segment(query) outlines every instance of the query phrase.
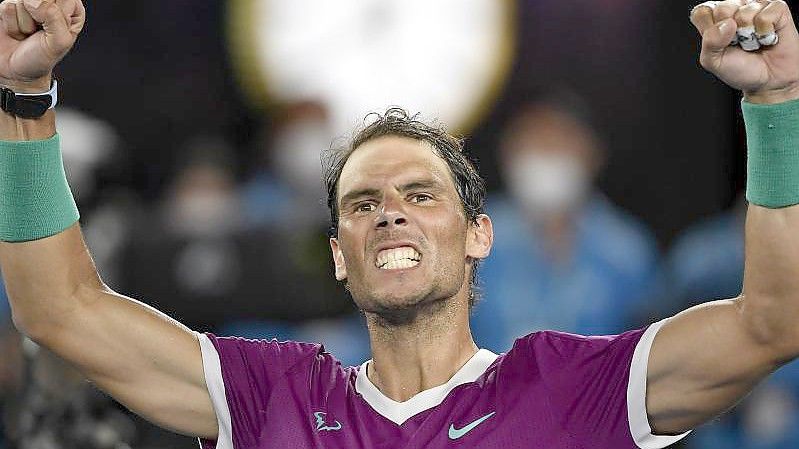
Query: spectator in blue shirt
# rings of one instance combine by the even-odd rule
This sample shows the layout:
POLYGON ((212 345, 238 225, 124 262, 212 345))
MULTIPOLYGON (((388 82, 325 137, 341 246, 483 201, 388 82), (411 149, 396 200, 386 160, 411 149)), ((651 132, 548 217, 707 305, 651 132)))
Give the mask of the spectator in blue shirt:
POLYGON ((500 145, 500 171, 508 193, 489 199, 488 209, 494 223, 495 239, 491 257, 486 259, 480 271, 483 301, 476 309, 473 326, 480 345, 495 351, 507 351, 519 335, 546 328, 585 334, 606 334, 622 332, 634 324, 632 315, 652 291, 657 269, 658 254, 656 244, 648 229, 634 218, 611 203, 594 185, 595 178, 603 164, 603 148, 588 119, 581 101, 572 94, 558 93, 539 97, 525 105, 506 127, 500 145))

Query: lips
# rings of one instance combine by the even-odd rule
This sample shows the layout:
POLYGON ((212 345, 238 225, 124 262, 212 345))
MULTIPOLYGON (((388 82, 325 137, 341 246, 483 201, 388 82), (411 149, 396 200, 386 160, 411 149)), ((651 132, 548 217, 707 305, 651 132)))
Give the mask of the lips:
POLYGON ((389 270, 392 269, 405 269, 414 267, 420 263, 422 256, 416 249, 410 246, 401 246, 397 247, 384 249, 378 252, 375 264, 377 268, 389 270))

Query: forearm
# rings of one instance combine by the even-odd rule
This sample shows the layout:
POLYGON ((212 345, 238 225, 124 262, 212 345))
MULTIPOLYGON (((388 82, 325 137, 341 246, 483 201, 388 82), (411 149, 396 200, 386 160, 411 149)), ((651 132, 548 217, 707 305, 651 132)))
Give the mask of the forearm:
POLYGON ((90 289, 99 290, 103 287, 92 260, 82 238, 79 225, 76 224, 65 231, 50 237, 28 242, 16 243, 0 242, 0 263, 15 323, 19 330, 37 340, 44 337, 46 333, 53 333, 64 323, 73 322, 72 314, 77 312, 81 296, 85 296, 90 289))
MULTIPOLYGON (((750 204, 747 214, 745 239, 746 259, 741 310, 755 338, 775 348, 777 358, 789 360, 799 355, 799 285, 799 206, 795 205, 799 198, 793 199, 799 185, 799 152, 796 147, 799 140, 795 135, 799 130, 799 111, 789 111, 790 113, 771 114, 765 122, 750 110, 747 122, 747 133, 750 147, 749 164, 749 190, 750 204), (770 204, 766 195, 753 195, 753 190, 764 190, 753 187, 770 167, 775 167, 767 188, 776 197, 783 197, 770 204)), ((796 100, 799 96, 795 91, 772 92, 767 95, 747 95, 745 99, 748 103, 771 105, 796 100)))
POLYGON ((760 341, 775 346, 777 356, 787 361, 799 355, 799 262, 799 206, 772 209, 750 204, 746 222, 746 261, 741 309, 755 336, 760 341))
MULTIPOLYGON (((81 235, 77 223, 66 231, 46 238, 18 243, 0 242, 0 262, 15 321, 24 333, 34 333, 47 326, 39 323, 55 324, 60 319, 66 319, 69 310, 74 310, 74 304, 70 303, 81 284, 101 285, 81 235)), ((42 117, 35 119, 24 119, 0 112, 0 140, 11 142, 50 139, 55 133, 55 112, 51 109, 42 117)), ((12 173, 0 181, 8 184, 3 191, 12 194, 15 190, 37 188, 27 183, 29 179, 14 179, 12 173)), ((49 77, 41 82, 23 86, 12 86, 16 92, 33 92, 45 90, 49 82, 49 77)), ((6 221, 12 224, 17 217, 9 216, 6 221)))

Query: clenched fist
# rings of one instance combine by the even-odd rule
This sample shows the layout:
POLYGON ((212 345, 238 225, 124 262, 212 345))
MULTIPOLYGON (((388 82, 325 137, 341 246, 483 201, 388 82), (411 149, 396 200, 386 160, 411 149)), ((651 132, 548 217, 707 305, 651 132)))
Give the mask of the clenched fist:
POLYGON ((799 35, 788 6, 783 0, 727 0, 706 2, 695 7, 691 13, 691 20, 702 36, 701 65, 730 86, 743 91, 748 101, 759 103, 774 103, 799 98, 799 35), (730 45, 738 42, 742 45, 730 45))
POLYGON ((85 23, 85 8, 80 0, 4 0, 0 5, 0 15, 2 22, 0 29, 0 84, 10 88, 17 92, 41 92, 49 89, 52 69, 68 52, 74 44, 85 23))

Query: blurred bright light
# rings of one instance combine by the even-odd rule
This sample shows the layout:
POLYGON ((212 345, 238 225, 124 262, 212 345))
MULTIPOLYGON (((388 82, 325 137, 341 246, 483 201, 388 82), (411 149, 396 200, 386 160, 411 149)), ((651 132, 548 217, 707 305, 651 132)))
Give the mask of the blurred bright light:
POLYGON ((277 0, 252 1, 240 0, 233 3, 231 27, 235 53, 247 90, 264 94, 256 100, 286 103, 307 100, 320 101, 328 106, 336 130, 342 132, 349 129, 369 112, 385 110, 388 106, 397 105, 430 118, 437 118, 454 128, 465 128, 489 106, 501 86, 510 65, 512 49, 513 2, 509 0, 408 0, 391 2, 383 0, 296 0, 288 2, 277 0))

